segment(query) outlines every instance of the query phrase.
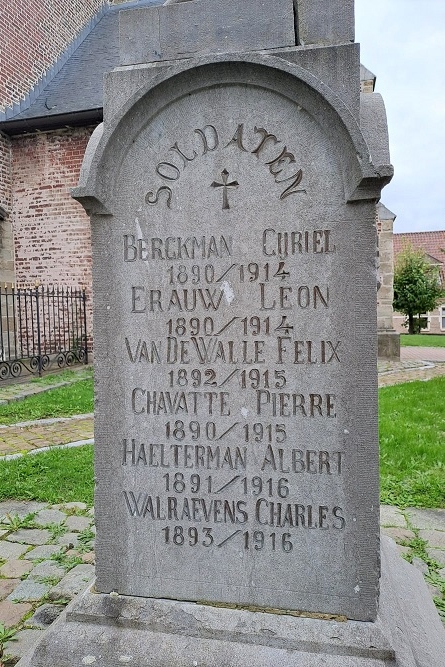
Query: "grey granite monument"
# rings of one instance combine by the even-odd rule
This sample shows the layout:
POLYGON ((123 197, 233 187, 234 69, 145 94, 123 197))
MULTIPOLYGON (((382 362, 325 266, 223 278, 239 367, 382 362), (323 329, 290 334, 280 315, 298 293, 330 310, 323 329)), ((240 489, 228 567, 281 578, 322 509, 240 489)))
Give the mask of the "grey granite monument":
POLYGON ((96 585, 71 606, 24 665, 36 667, 84 665, 146 667, 225 666, 438 667, 445 650, 444 632, 420 576, 396 555, 389 541, 379 545, 379 508, 376 349, 376 249, 375 204, 391 175, 384 109, 379 95, 359 96, 359 47, 354 42, 353 0, 243 0, 200 0, 122 11, 120 23, 121 66, 106 76, 104 122, 90 140, 76 197, 92 216, 96 404, 95 423, 97 555, 96 585))

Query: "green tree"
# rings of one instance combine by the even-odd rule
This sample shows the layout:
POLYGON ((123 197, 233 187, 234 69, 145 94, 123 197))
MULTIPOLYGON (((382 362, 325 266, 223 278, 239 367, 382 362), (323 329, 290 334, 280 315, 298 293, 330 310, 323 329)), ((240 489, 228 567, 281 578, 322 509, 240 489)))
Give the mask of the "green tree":
POLYGON ((408 325, 408 334, 418 333, 422 327, 420 325, 420 315, 434 310, 445 293, 441 285, 439 267, 429 262, 424 250, 414 249, 411 244, 407 244, 397 258, 394 274, 394 310, 406 316, 405 326, 408 325))

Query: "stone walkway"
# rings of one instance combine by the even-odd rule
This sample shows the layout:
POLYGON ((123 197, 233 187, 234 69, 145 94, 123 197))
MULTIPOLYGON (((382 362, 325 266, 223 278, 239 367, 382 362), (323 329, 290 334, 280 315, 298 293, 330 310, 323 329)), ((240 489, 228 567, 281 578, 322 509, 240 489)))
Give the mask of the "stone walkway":
POLYGON ((57 617, 71 599, 85 588, 94 576, 94 511, 83 503, 70 503, 50 506, 44 503, 12 501, 0 502, 0 623, 7 628, 16 630, 14 637, 5 643, 3 660, 8 656, 12 665, 36 644, 42 633, 57 617))
MULTIPOLYGON (((71 599, 85 588, 94 576, 94 511, 81 502, 49 506, 44 503, 9 501, 0 503, 0 623, 16 632, 14 639, 5 644, 5 654, 11 656, 11 666, 30 649, 71 599)), ((383 506, 381 510, 381 531, 396 540, 399 551, 423 573, 432 596, 445 614, 445 510, 427 510, 409 509, 403 512, 396 508, 383 506)), ((93 415, 81 415, 76 417, 25 422, 8 426, 0 426, 0 454, 7 458, 57 445, 80 444, 93 441, 93 415)), ((445 349, 429 348, 402 348, 402 360, 397 363, 379 362, 379 386, 383 386, 417 380, 425 380, 445 374, 445 349)), ((36 385, 32 384, 0 388, 0 402, 21 399, 29 393, 36 393, 36 385)))
POLYGON ((38 449, 67 444, 91 444, 93 440, 93 414, 79 415, 73 417, 23 422, 8 426, 0 425, 0 455, 12 455, 27 452, 38 449))

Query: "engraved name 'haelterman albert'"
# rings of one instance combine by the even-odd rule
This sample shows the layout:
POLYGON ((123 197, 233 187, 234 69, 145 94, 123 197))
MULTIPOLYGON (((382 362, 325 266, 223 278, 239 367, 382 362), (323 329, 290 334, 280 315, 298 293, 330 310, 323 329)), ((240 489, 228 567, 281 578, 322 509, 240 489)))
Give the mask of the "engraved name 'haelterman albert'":
MULTIPOLYGON (((209 124, 201 128, 194 129, 193 134, 198 137, 200 145, 198 149, 192 148, 188 153, 179 146, 178 140, 168 149, 174 156, 166 158, 158 163, 155 169, 155 175, 165 183, 155 189, 148 191, 145 197, 145 202, 150 205, 157 205, 162 198, 170 209, 172 205, 172 184, 179 180, 184 169, 192 162, 208 153, 229 148, 234 146, 242 152, 254 155, 258 160, 262 160, 267 148, 276 147, 276 152, 271 159, 261 162, 273 177, 276 184, 288 184, 279 193, 279 199, 283 200, 292 194, 305 193, 305 189, 297 189, 303 178, 303 172, 301 168, 296 169, 296 158, 276 135, 268 132, 265 128, 255 126, 253 132, 260 137, 252 146, 248 146, 244 134, 244 124, 239 124, 230 140, 226 143, 220 144, 220 137, 223 133, 213 125, 209 124)), ((235 179, 229 180, 229 174, 225 167, 220 175, 221 181, 214 180, 208 185, 216 190, 222 189, 222 210, 230 210, 228 190, 238 188, 241 184, 235 179)), ((190 143, 193 139, 193 135, 186 140, 190 143)))

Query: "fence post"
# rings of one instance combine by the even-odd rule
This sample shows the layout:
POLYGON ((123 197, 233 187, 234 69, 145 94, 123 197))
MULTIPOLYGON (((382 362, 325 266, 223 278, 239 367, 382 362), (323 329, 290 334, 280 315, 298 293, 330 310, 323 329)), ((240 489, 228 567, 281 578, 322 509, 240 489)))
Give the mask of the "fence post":
POLYGON ((40 323, 39 302, 39 289, 37 285, 35 289, 36 305, 36 314, 37 336, 37 340, 38 362, 38 375, 41 376, 42 374, 42 366, 41 343, 40 323))
POLYGON ((83 332, 83 336, 85 343, 85 364, 88 364, 88 351, 87 328, 86 305, 86 291, 84 287, 82 290, 83 316, 83 326, 84 330, 83 332))

